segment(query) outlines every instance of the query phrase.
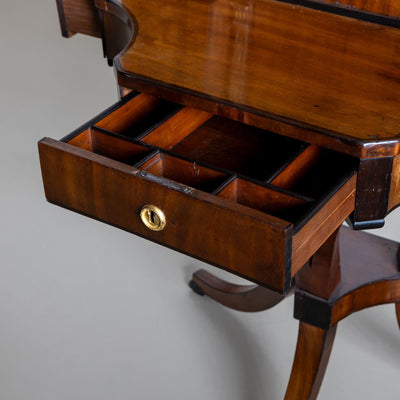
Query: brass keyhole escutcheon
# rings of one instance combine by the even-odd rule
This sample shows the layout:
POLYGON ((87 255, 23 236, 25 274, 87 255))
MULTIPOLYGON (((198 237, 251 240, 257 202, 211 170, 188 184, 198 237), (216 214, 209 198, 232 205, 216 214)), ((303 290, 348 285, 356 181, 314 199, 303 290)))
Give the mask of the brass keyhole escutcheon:
POLYGON ((160 231, 164 229, 166 225, 166 220, 164 212, 156 206, 149 204, 147 204, 141 207, 140 213, 140 217, 145 226, 149 229, 155 231, 160 231))

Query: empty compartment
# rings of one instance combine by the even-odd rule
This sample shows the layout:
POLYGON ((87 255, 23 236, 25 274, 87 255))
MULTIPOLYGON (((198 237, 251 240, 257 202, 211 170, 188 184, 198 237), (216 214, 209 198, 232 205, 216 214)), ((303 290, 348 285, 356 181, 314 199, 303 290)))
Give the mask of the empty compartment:
POLYGON ((139 137, 148 131, 159 125, 182 108, 181 105, 160 99, 156 97, 146 94, 139 94, 105 117, 95 124, 95 126, 133 138, 139 137))
POLYGON ((211 193, 221 186, 224 181, 228 178, 226 174, 199 165, 195 162, 190 162, 173 157, 163 153, 159 153, 138 168, 140 168, 152 174, 169 179, 182 184, 207 192, 211 193))
POLYGON ((152 149, 139 144, 132 143, 101 132, 95 128, 90 128, 68 141, 69 144, 79 147, 92 152, 129 165, 133 165, 151 153, 152 149))
MULTIPOLYGON (((169 139, 168 147, 173 153, 191 158, 208 165, 231 171, 245 176, 264 181, 283 165, 286 161, 294 157, 305 146, 303 142, 277 135, 270 132, 221 117, 213 117, 196 129, 189 133, 184 138, 181 134, 169 139)), ((151 144, 161 147, 164 137, 159 134, 159 143, 153 135, 151 144)))
POLYGON ((306 211, 310 207, 310 203, 303 199, 266 187, 238 178, 227 185, 218 193, 218 197, 224 198, 275 216, 290 222, 296 222, 306 211))
POLYGON ((275 186, 293 191, 309 197, 317 199, 325 195, 339 184, 343 179, 349 175, 349 172, 354 171, 355 166, 354 159, 349 156, 320 148, 314 145, 310 145, 284 169, 276 176, 272 179, 269 183, 275 186))

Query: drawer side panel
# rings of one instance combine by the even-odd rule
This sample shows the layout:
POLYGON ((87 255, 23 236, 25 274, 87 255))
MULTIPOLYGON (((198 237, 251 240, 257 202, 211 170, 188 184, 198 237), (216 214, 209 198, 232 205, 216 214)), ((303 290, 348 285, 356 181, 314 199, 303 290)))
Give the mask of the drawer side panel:
POLYGON ((299 270, 331 235, 343 222, 350 214, 354 210, 355 204, 355 199, 357 175, 356 172, 338 191, 316 215, 293 237, 292 261, 292 277, 299 270))
POLYGON ((94 0, 56 0, 62 33, 64 37, 69 37, 76 33, 82 33, 90 36, 101 37, 101 31, 98 11, 94 4, 94 0))
POLYGON ((128 166, 51 139, 44 139, 39 144, 42 172, 46 195, 49 201, 92 217, 139 235, 220 267, 281 292, 287 290, 290 275, 287 266, 290 260, 291 225, 285 225, 280 220, 274 225, 270 219, 238 212, 234 205, 230 208, 225 201, 195 190, 181 190, 178 186, 146 178, 142 172, 128 166), (164 210, 167 221, 165 229, 159 232, 153 232, 146 228, 139 217, 140 208, 149 202, 164 210))

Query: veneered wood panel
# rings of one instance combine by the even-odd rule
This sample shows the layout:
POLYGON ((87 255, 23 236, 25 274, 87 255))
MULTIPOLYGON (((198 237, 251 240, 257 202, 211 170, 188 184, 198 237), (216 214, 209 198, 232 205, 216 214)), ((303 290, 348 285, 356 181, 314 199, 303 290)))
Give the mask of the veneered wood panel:
POLYGON ((397 0, 310 0, 319 3, 333 3, 334 5, 341 6, 352 9, 356 9, 361 10, 392 17, 395 18, 400 18, 400 2, 397 0))
POLYGON ((388 210, 390 210, 396 207, 400 204, 400 156, 398 156, 393 159, 393 164, 391 182, 389 199, 388 210))
POLYGON ((189 2, 178 0, 169 0, 164 3, 168 13, 159 13, 159 1, 121 0, 121 4, 134 15, 139 27, 136 38, 116 62, 121 74, 130 77, 133 87, 139 82, 180 90, 185 96, 192 94, 243 110, 285 121, 324 133, 336 144, 350 139, 355 143, 363 142, 374 147, 381 142, 380 147, 395 146, 399 139, 400 119, 398 109, 400 90, 398 52, 400 30, 280 2, 255 0, 248 6, 234 5, 228 0, 221 0, 214 2, 189 2), (171 30, 171 21, 180 21, 175 25, 171 30))
POLYGON ((58 9, 61 27, 63 35, 67 37, 71 36, 76 33, 80 33, 101 38, 101 30, 98 10, 94 4, 94 0, 56 0, 58 9))
POLYGON ((355 198, 357 174, 354 174, 338 191, 328 202, 293 238, 292 259, 292 275, 294 275, 309 259, 320 247, 329 236, 338 228, 354 209, 355 205, 355 198))
POLYGON ((290 280, 287 275, 287 262, 290 258, 291 225, 284 221, 226 200, 217 198, 208 194, 149 175, 144 172, 67 144, 50 139, 43 139, 39 144, 43 180, 47 199, 52 202, 140 235, 243 276, 281 292, 289 289, 290 280), (164 231, 156 232, 148 230, 141 221, 139 215, 140 208, 147 203, 155 204, 165 212, 167 223, 164 231))

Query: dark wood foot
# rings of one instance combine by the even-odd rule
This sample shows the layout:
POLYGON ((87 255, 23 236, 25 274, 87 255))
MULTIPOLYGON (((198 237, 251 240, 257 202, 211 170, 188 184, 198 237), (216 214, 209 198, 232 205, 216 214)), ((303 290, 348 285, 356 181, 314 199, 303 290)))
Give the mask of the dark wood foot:
POLYGON ((399 328, 400 330, 400 303, 396 303, 395 306, 397 320, 399 328))
POLYGON ((287 297, 266 288, 256 285, 243 286, 229 283, 216 277, 204 270, 198 270, 193 275, 189 285, 195 292, 201 295, 206 295, 210 297, 214 300, 230 308, 240 311, 253 312, 266 310, 274 306, 287 297))
POLYGON ((326 370, 333 345, 336 332, 336 325, 325 330, 302 322, 300 322, 298 338, 295 356, 290 378, 285 397, 285 400, 313 400, 317 398, 320 387, 326 370))

